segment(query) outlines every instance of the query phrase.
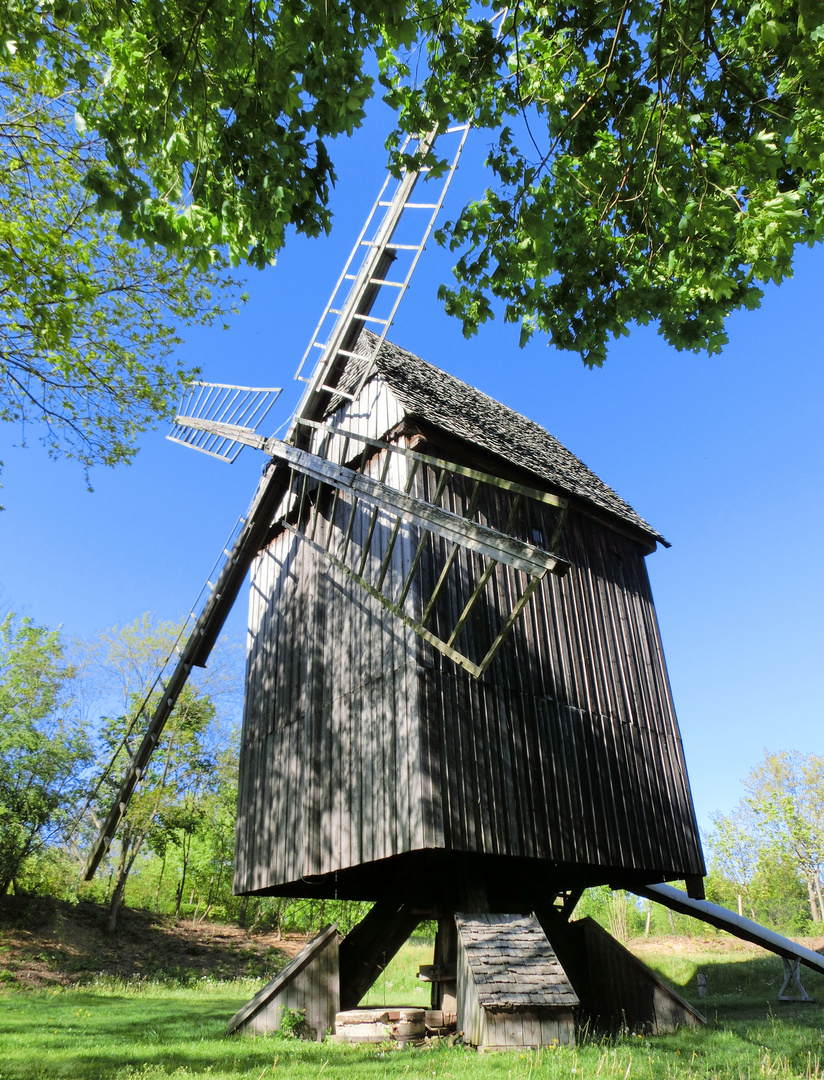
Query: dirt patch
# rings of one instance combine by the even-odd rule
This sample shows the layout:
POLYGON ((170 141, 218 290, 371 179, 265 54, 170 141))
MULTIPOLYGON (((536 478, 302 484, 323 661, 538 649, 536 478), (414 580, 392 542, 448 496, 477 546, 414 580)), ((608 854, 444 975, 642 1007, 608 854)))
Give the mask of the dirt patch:
MULTIPOLYGON (((755 944, 734 937, 724 932, 716 936, 700 938, 671 936, 654 938, 634 938, 627 943, 627 947, 636 955, 642 958, 646 953, 659 955, 664 951, 676 954, 710 954, 727 955, 734 953, 751 956, 768 955, 769 951, 755 944)), ((824 936, 813 938, 796 938, 792 939, 801 945, 816 951, 824 950, 824 936)))
POLYGON ((45 897, 11 897, 0 898, 0 981, 10 985, 37 987, 78 984, 100 974, 123 977, 164 977, 187 981, 205 977, 228 979, 246 976, 263 979, 271 976, 301 948, 306 938, 290 934, 280 940, 275 933, 251 933, 235 926, 210 923, 192 925, 191 921, 129 909, 120 909, 118 931, 112 938, 105 933, 106 908, 88 901, 74 904, 45 897))

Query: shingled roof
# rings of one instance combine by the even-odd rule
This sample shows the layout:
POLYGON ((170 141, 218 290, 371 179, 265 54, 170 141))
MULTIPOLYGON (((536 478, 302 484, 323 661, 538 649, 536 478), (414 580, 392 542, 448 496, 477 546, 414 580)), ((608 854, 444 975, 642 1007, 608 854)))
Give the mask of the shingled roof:
MULTIPOLYGON (((388 341, 384 341, 373 364, 373 372, 384 380, 411 417, 427 422, 455 437, 495 455, 511 465, 525 470, 563 492, 581 499, 641 531, 651 539, 668 546, 667 541, 592 471, 547 431, 539 425, 462 381, 388 341)), ((363 366, 356 362, 343 374, 341 388, 357 386, 363 374, 363 366)), ((365 354, 376 339, 369 330, 363 330, 356 350, 365 354)))
POLYGON ((536 918, 509 914, 469 915, 458 913, 456 919, 461 944, 465 952, 480 1005, 488 1008, 503 1009, 518 1006, 524 1007, 577 1006, 579 1000, 536 918))

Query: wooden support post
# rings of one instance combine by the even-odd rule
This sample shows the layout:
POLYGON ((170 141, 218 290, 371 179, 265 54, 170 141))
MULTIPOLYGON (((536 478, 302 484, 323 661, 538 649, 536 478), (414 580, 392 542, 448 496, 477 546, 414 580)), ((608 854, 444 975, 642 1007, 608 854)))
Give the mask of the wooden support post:
POLYGON ((421 920, 410 891, 410 882, 407 874, 402 874, 376 903, 364 919, 354 927, 342 942, 340 948, 340 1002, 342 1011, 354 1009, 362 997, 374 983, 382 971, 415 929, 421 920))
POLYGON ((453 979, 432 979, 431 1007, 434 1010, 440 1010, 447 1014, 455 1014, 457 1010, 457 932, 454 914, 438 920, 434 951, 434 967, 442 973, 454 974, 453 979))
POLYGON ((801 982, 800 971, 800 960, 782 957, 784 970, 784 979, 778 994, 778 1000, 782 1002, 805 1002, 812 1003, 813 999, 808 994, 801 982), (794 983, 798 991, 798 995, 790 995, 786 993, 790 983, 794 983))

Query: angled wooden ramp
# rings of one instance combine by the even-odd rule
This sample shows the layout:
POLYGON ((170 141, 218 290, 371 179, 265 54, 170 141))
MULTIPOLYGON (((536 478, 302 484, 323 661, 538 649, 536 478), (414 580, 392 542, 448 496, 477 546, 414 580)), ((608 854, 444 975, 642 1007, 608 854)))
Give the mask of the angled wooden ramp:
POLYGON ((800 964, 824 974, 824 956, 744 917, 721 906, 704 900, 695 900, 681 890, 666 884, 659 884, 637 889, 638 894, 681 913, 697 918, 742 939, 760 946, 780 956, 783 960, 784 978, 777 997, 780 1002, 813 1002, 801 982, 800 964))
POLYGON ((541 922, 580 1000, 581 1010, 595 1031, 613 1033, 626 1029, 661 1034, 683 1027, 696 1027, 705 1024, 705 1017, 590 917, 566 923, 556 915, 541 912, 541 922))
POLYGON ((318 934, 268 983, 232 1017, 227 1026, 227 1034, 247 1030, 258 1033, 277 1030, 281 1025, 284 1010, 302 1013, 307 1024, 314 1030, 316 1039, 322 1041, 327 1031, 334 1028, 336 1014, 340 1007, 339 950, 340 937, 336 924, 331 924, 318 934))
POLYGON ((678 888, 664 884, 635 888, 638 894, 681 913, 697 918, 742 939, 758 945, 790 961, 801 963, 813 970, 824 973, 824 956, 819 953, 721 906, 705 900, 694 900, 678 888))

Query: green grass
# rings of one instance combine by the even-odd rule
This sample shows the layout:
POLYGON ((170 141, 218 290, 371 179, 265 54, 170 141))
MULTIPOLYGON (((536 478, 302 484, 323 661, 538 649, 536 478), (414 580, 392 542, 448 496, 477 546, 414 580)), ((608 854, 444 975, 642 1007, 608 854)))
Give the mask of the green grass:
POLYGON ((428 1008, 431 996, 431 984, 423 982, 417 978, 417 972, 422 965, 429 965, 433 964, 434 943, 412 940, 392 960, 362 1001, 362 1005, 416 1005, 428 1008))
MULTIPOLYGON (((252 979, 221 983, 204 979, 197 988, 141 981, 96 980, 82 988, 34 992, 0 989, 0 1079, 9 1080, 136 1080, 169 1076, 219 1080, 320 1077, 450 1080, 743 1080, 800 1077, 824 1080, 824 1010, 819 1006, 780 1006, 775 1000, 781 963, 766 972, 761 959, 721 958, 716 954, 673 958, 662 952, 655 960, 659 970, 669 965, 675 981, 695 1001, 690 986, 698 969, 706 971, 711 991, 714 981, 719 991, 701 1002, 709 1021, 705 1029, 652 1038, 629 1035, 612 1041, 585 1041, 577 1048, 481 1055, 463 1047, 400 1051, 377 1046, 355 1047, 307 1043, 280 1037, 224 1036, 226 1021, 259 987, 252 979)), ((369 995, 378 1004, 408 1001, 405 989, 416 990, 418 965, 431 960, 431 947, 409 946, 369 995)), ((805 977, 805 983, 812 992, 815 977, 805 977)))
MULTIPOLYGON (((795 1009, 811 1010, 811 1005, 798 1006, 777 1002, 777 993, 783 981, 783 967, 781 959, 773 955, 756 953, 740 948, 724 952, 697 940, 687 953, 666 950, 664 945, 659 952, 644 955, 643 959, 704 1013, 716 1011, 726 1019, 759 1018, 775 1009, 782 1018, 793 1013, 795 1009), (699 999, 697 979, 699 972, 706 976, 707 998, 699 999)), ((824 1002, 824 975, 801 967, 802 981, 807 992, 819 1002, 824 1002)), ((794 994, 795 988, 791 985, 789 992, 794 994)))

